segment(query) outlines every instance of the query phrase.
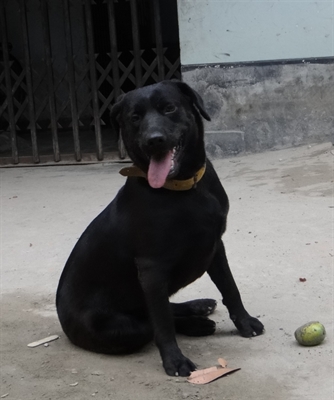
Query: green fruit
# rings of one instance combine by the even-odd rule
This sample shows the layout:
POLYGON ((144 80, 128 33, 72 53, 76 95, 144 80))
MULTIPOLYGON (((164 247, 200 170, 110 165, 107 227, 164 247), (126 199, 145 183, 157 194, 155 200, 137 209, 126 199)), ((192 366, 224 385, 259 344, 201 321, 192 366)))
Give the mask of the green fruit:
POLYGON ((326 335, 325 327, 319 322, 314 321, 305 324, 298 328, 295 332, 295 337, 299 344, 306 346, 312 346, 320 344, 324 339, 326 335))

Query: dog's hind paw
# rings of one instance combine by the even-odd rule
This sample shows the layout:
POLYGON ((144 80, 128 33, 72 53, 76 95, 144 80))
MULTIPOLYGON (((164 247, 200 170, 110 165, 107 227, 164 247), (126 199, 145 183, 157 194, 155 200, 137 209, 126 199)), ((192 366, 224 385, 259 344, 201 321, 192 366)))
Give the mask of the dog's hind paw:
POLYGON ((205 298, 207 299, 199 299, 188 302, 190 303, 190 307, 193 312, 193 315, 201 316, 205 316, 209 315, 213 313, 217 306, 217 301, 213 299, 209 299, 205 298))
POLYGON ((174 316, 178 317, 181 316, 207 316, 213 313, 217 306, 217 301, 213 299, 209 299, 205 298, 206 299, 198 299, 185 302, 181 303, 171 303, 174 316))
POLYGON ((248 315, 244 317, 238 317, 231 315, 231 318, 237 328, 242 336, 245 337, 251 337, 260 335, 264 333, 264 325, 256 318, 252 317, 248 315))
POLYGON ((188 317, 178 317, 174 318, 175 324, 175 328, 177 332, 189 336, 206 336, 214 334, 216 327, 216 323, 213 321, 205 317, 199 317, 192 316, 188 317))

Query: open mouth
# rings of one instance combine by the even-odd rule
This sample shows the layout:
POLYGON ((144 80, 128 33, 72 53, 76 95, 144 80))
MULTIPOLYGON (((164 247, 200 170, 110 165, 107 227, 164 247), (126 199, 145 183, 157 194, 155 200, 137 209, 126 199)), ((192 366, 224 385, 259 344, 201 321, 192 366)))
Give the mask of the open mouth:
POLYGON ((172 152, 171 163, 171 167, 169 172, 168 177, 170 177, 177 172, 177 168, 178 164, 177 161, 179 153, 181 148, 181 144, 179 143, 178 145, 173 148, 172 152))
POLYGON ((152 188, 161 188, 165 183, 167 179, 173 177, 178 171, 179 164, 178 160, 182 147, 182 140, 180 140, 177 146, 173 147, 174 148, 158 158, 153 156, 150 159, 147 177, 149 183, 152 188))

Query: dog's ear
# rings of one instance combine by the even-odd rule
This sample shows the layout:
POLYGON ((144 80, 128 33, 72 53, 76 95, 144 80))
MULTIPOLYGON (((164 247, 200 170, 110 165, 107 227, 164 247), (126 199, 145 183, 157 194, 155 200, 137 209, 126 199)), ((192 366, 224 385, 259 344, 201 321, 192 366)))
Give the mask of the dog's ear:
POLYGON ((191 99, 191 100, 198 110, 202 116, 204 118, 209 121, 211 121, 211 119, 204 107, 204 104, 202 99, 200 95, 194 90, 185 83, 180 81, 175 81, 172 82, 174 82, 182 93, 186 95, 187 97, 191 99))
POLYGON ((110 113, 110 117, 112 126, 117 133, 119 133, 119 115, 122 109, 123 105, 123 99, 125 95, 123 94, 117 98, 116 102, 113 106, 110 113))

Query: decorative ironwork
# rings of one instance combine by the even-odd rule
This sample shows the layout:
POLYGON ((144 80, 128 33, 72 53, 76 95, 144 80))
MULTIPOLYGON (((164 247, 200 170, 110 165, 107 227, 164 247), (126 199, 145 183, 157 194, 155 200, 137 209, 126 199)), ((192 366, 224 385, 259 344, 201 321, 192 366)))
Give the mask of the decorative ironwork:
MULTIPOLYGON (((54 2, 47 0, 40 0, 40 43, 31 40, 31 20, 27 9, 28 5, 26 0, 19 0, 19 4, 8 0, 0 2, 1 43, 0 64, 0 164, 28 163, 69 161, 72 153, 73 162, 87 159, 94 160, 92 154, 95 150, 95 160, 105 159, 103 136, 106 129, 111 137, 109 118, 110 109, 119 95, 135 88, 167 79, 180 78, 180 64, 178 43, 173 46, 164 44, 161 32, 159 1, 151 0, 128 0, 128 10, 132 23, 132 47, 117 40, 120 27, 115 11, 116 7, 124 6, 125 0, 114 1, 66 0, 57 3, 62 12, 63 18, 62 27, 54 28, 53 12, 54 2), (106 16, 104 30, 108 37, 102 45, 94 37, 100 29, 96 11, 93 7, 103 5, 106 16), (154 32, 154 40, 149 47, 147 37, 145 47, 141 46, 142 24, 150 18, 150 30, 154 32), (95 149, 83 152, 81 136, 90 129, 95 138, 95 149), (44 154, 39 145, 47 138, 51 137, 52 153, 44 154), (72 150, 62 149, 61 137, 72 134, 72 150), (11 25, 15 22, 21 24, 22 32, 13 39, 11 25), (78 51, 75 47, 74 34, 78 29, 81 33, 80 40, 84 43, 78 51), (55 38, 58 34, 64 45, 63 53, 55 48, 55 38), (73 16, 75 10, 80 11, 75 20, 79 28, 75 30, 73 16), (20 21, 12 21, 14 14, 20 21)), ((121 142, 118 147, 119 157, 124 158, 124 148, 121 142)), ((115 158, 107 153, 107 157, 115 158)))

